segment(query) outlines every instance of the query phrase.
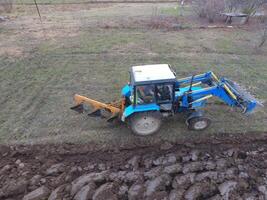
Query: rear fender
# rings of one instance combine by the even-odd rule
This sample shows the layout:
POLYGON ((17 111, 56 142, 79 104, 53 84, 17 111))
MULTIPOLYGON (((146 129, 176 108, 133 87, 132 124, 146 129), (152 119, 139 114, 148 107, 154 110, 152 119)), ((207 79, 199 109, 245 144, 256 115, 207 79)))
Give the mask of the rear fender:
POLYGON ((125 109, 121 118, 122 121, 124 121, 129 117, 135 113, 139 112, 152 111, 160 111, 160 107, 156 104, 148 104, 144 105, 137 105, 135 106, 131 105, 126 108, 125 109))
POLYGON ((126 97, 130 97, 131 94, 133 89, 132 88, 131 86, 127 84, 127 85, 124 86, 121 91, 121 95, 126 97))

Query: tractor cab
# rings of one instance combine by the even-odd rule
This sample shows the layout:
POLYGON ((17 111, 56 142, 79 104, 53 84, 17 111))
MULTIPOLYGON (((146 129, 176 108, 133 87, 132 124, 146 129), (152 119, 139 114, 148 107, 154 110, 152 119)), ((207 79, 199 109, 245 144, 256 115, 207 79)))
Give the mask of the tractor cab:
POLYGON ((155 65, 133 66, 131 69, 130 74, 131 80, 131 84, 133 88, 132 98, 133 102, 132 101, 133 105, 155 104, 161 105, 162 104, 171 104, 174 98, 174 87, 176 79, 175 75, 169 65, 165 64, 158 64, 160 65, 155 65))
POLYGON ((124 112, 124 116, 127 117, 136 112, 140 112, 148 110, 167 111, 171 111, 172 109, 173 102, 175 98, 175 86, 176 78, 175 74, 171 68, 168 64, 160 64, 156 65, 149 65, 135 66, 131 67, 130 72, 130 81, 129 85, 125 86, 122 91, 122 95, 126 97, 127 106, 124 112))

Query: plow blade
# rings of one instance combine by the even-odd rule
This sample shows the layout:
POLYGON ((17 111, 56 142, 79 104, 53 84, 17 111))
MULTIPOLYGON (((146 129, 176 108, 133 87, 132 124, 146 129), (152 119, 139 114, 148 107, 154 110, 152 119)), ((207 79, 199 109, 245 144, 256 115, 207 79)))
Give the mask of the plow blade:
POLYGON ((79 113, 83 113, 84 111, 83 104, 79 104, 70 108, 71 109, 79 113))
POLYGON ((101 110, 104 111, 106 111, 112 115, 109 117, 108 117, 107 121, 110 122, 117 118, 120 114, 121 112, 121 108, 117 106, 116 108, 115 104, 108 104, 104 103, 88 98, 84 96, 78 95, 77 94, 74 96, 74 100, 76 104, 75 106, 71 107, 71 109, 79 113, 84 113, 86 112, 88 116, 97 117, 101 117, 105 118, 107 116, 103 116, 101 110), (92 108, 94 109, 92 111, 88 113, 88 106, 92 108))
POLYGON ((101 114, 101 110, 100 109, 96 109, 94 110, 86 115, 89 115, 87 116, 97 117, 101 117, 102 115, 101 114))
POLYGON ((263 107, 263 104, 258 100, 243 87, 238 84, 237 83, 227 79, 224 79, 224 82, 231 91, 236 97, 236 100, 238 105, 243 111, 243 113, 251 113, 257 110, 257 108, 262 107, 263 107))
POLYGON ((117 116, 119 115, 114 115, 110 116, 107 120, 107 122, 112 122, 119 117, 117 116))

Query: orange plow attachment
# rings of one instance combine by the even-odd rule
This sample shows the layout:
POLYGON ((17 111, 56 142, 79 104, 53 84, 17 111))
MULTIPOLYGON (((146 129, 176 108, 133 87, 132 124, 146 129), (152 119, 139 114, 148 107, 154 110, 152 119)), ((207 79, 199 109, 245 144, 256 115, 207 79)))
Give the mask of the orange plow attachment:
POLYGON ((76 94, 74 97, 74 100, 76 105, 70 108, 80 113, 84 113, 85 112, 84 105, 85 104, 93 108, 93 110, 89 113, 87 114, 90 116, 101 116, 101 110, 104 110, 109 112, 110 114, 111 112, 111 117, 109 117, 107 121, 111 121, 116 118, 119 117, 124 109, 124 99, 121 100, 121 101, 110 103, 104 103, 91 99, 87 97, 76 94))

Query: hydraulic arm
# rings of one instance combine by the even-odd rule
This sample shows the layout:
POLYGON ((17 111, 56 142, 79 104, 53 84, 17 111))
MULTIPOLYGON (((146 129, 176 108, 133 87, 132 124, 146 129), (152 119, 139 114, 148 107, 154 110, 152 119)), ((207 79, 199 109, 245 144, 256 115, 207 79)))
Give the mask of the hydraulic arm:
POLYGON ((255 98, 238 85, 231 81, 224 78, 219 79, 213 72, 209 72, 202 74, 181 79, 178 79, 176 83, 176 89, 181 88, 181 85, 190 84, 188 90, 182 97, 182 107, 189 107, 194 103, 203 101, 214 96, 218 97, 228 105, 233 107, 237 107, 241 108, 244 113, 249 113, 254 110, 255 107, 260 104, 255 98), (208 87, 192 90, 191 91, 192 86, 200 85, 201 84, 207 85, 208 87))

